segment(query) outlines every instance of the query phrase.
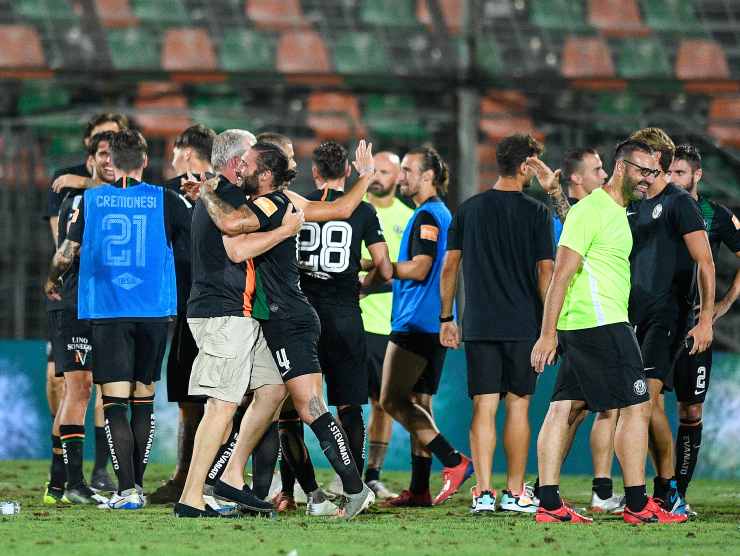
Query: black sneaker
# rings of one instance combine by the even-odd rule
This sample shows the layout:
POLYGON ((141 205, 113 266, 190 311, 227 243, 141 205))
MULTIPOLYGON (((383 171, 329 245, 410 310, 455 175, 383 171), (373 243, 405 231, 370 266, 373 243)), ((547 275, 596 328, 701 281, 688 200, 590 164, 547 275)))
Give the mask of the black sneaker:
POLYGON ((102 468, 93 471, 90 481, 90 488, 95 491, 114 492, 118 489, 117 488, 106 468, 102 468))
POLYGON ((83 483, 82 484, 66 489, 64 494, 67 500, 73 504, 96 505, 103 504, 107 504, 108 498, 96 493, 87 484, 83 483))
POLYGON ((214 485, 214 496, 234 502, 243 510, 250 512, 254 512, 271 514, 275 511, 273 505, 269 502, 262 500, 255 495, 246 484, 241 490, 232 487, 220 480, 214 485))

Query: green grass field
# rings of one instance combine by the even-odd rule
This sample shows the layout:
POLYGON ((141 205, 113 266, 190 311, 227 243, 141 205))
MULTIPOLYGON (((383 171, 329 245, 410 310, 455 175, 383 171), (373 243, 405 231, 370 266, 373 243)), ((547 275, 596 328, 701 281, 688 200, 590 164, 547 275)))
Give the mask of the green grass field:
MULTIPOLYGON (((137 512, 114 512, 81 506, 58 508, 42 506, 41 499, 48 464, 38 461, 0 461, 0 499, 20 501, 22 507, 20 515, 0 517, 0 555, 99 555, 118 551, 123 554, 212 554, 339 555, 372 554, 384 555, 485 554, 502 550, 525 554, 639 554, 643 555, 714 554, 740 554, 740 484, 736 481, 695 481, 690 491, 692 505, 700 514, 698 519, 686 524, 671 526, 629 527, 616 517, 597 517, 593 526, 536 525, 532 517, 501 514, 485 517, 470 517, 467 508, 469 498, 466 487, 448 503, 436 508, 408 510, 391 510, 374 507, 351 522, 307 517, 300 512, 271 519, 246 518, 235 520, 179 520, 173 517, 171 506, 149 506, 137 512)), ((568 477, 561 482, 564 495, 579 506, 586 505, 590 495, 590 478, 568 477)), ((170 472, 169 466, 151 465, 147 472, 147 490, 153 490, 170 472)), ((388 484, 399 489, 405 485, 408 474, 388 472, 384 475, 388 484)), ((330 475, 324 471, 319 477, 328 480, 330 475)), ((437 479, 432 488, 440 487, 437 479)))

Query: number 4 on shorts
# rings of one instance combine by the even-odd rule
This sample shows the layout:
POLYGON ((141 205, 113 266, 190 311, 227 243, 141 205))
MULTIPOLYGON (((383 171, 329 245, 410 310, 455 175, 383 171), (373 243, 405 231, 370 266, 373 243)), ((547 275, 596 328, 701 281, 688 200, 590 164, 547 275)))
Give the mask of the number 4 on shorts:
POLYGON ((281 375, 285 376, 291 369, 289 360, 286 353, 285 348, 283 348, 275 352, 278 365, 281 369, 284 369, 284 371, 281 371, 281 375))

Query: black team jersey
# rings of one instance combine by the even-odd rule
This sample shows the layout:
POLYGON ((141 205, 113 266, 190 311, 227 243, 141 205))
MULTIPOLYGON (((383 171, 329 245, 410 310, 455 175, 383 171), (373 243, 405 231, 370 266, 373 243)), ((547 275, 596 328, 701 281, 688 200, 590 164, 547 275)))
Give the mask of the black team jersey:
MULTIPOLYGON (((85 190, 70 190, 67 194, 62 202, 59 210, 58 227, 58 242, 60 246, 65 240, 72 224, 76 222, 80 215, 80 208, 85 190)), ((76 255, 72 264, 62 277, 62 287, 60 293, 62 299, 59 308, 76 313, 77 309, 77 293, 79 269, 80 264, 79 255, 76 255)))
POLYGON ((542 312, 542 302, 539 295, 537 261, 553 259, 553 244, 550 212, 545 205, 520 192, 492 189, 469 198, 459 208, 450 226, 446 250, 461 250, 466 299, 462 328, 463 341, 509 341, 532 340, 538 338, 542 312))
MULTIPOLYGON (((368 202, 362 202, 347 220, 322 222, 324 223, 306 222, 301 230, 299 237, 299 263, 301 274, 301 287, 314 305, 359 307, 359 286, 358 275, 360 268, 362 241, 367 246, 386 241, 375 210, 368 202)), ((306 197, 310 200, 325 201, 333 201, 342 196, 343 192, 327 188, 313 192, 306 197)))
POLYGON ((626 210, 633 237, 633 249, 630 257, 631 269, 631 289, 629 301, 629 316, 632 324, 638 324, 650 318, 673 320, 678 317, 678 300, 674 286, 674 279, 679 270, 681 257, 686 248, 683 236, 689 233, 704 229, 704 221, 697 204, 687 192, 674 184, 669 183, 662 192, 653 198, 631 203, 626 210))
MULTIPOLYGON (((188 228, 185 233, 179 235, 173 243, 173 253, 175 262, 176 282, 177 282, 178 314, 185 314, 187 310, 187 303, 190 293, 192 280, 191 263, 191 251, 192 249, 190 227, 190 221, 188 221, 188 228)), ((188 177, 185 175, 179 175, 164 183, 164 187, 173 191, 181 197, 191 215, 193 211, 193 204, 182 195, 180 188, 181 183, 188 177)))

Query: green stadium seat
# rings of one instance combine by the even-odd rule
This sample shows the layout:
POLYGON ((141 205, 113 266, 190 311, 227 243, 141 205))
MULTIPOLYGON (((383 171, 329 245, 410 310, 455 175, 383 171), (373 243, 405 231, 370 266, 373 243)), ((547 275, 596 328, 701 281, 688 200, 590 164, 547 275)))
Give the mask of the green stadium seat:
POLYGON ((418 26, 418 22, 415 14, 416 8, 416 4, 415 0, 363 0, 360 11, 360 19, 365 24, 396 27, 397 26, 418 26))
POLYGON ((131 2, 134 14, 143 23, 149 23, 157 25, 165 24, 186 25, 190 24, 190 18, 187 10, 182 0, 132 0, 131 2))
POLYGON ((58 83, 50 80, 28 80, 23 82, 21 91, 17 106, 19 114, 24 115, 29 115, 59 109, 67 108, 70 101, 70 96, 69 91, 58 83))
POLYGON ((624 130, 625 133, 638 127, 641 119, 644 113, 644 103, 641 96, 634 94, 629 91, 622 91, 620 92, 605 92, 598 95, 595 108, 593 113, 599 116, 595 119, 595 128, 608 131, 624 130))
POLYGON ((372 136, 385 141, 422 142, 429 138, 429 134, 421 121, 420 117, 416 111, 415 103, 412 97, 404 95, 374 94, 367 97, 365 113, 365 120, 372 136))
POLYGON ((112 29, 106 33, 110 53, 114 68, 118 70, 143 70, 160 69, 160 49, 155 37, 149 32, 143 28, 137 27, 132 27, 127 29, 112 29))
POLYGON ((647 25, 655 31, 673 31, 691 34, 701 27, 694 11, 694 4, 693 0, 642 0, 641 2, 645 21, 647 25))
POLYGON ((476 42, 475 64, 483 73, 489 77, 500 76, 504 71, 504 65, 501 56, 499 47, 495 39, 489 36, 479 36, 476 42))
POLYGON ((343 74, 384 74, 389 71, 391 65, 386 47, 383 41, 371 33, 350 31, 339 33, 333 48, 334 59, 337 72, 343 74))
POLYGON ((673 69, 665 47, 661 44, 657 38, 648 38, 623 40, 619 45, 617 52, 617 71, 619 76, 628 79, 639 78, 672 77, 673 69))
POLYGON ((583 4, 580 0, 533 0, 530 4, 530 21, 535 25, 542 28, 549 29, 561 30, 565 29, 573 31, 586 29, 587 26, 584 19, 583 4))
POLYGON ((12 2, 13 10, 20 17, 25 19, 51 21, 54 20, 62 20, 67 21, 79 19, 79 15, 73 10, 71 4, 66 0, 15 0, 12 2))
POLYGON ((249 71, 259 71, 270 72, 275 70, 276 37, 270 33, 240 28, 226 28, 223 33, 219 53, 220 66, 223 70, 232 72, 249 71))
POLYGON ((193 120, 203 124, 212 129, 218 133, 231 128, 253 129, 250 122, 245 116, 245 108, 243 102, 239 97, 231 96, 196 96, 191 100, 190 104, 193 120))

